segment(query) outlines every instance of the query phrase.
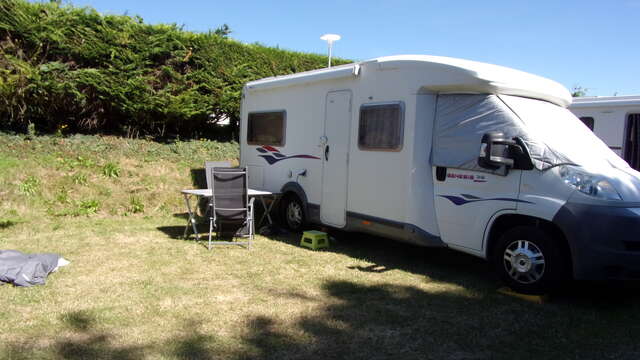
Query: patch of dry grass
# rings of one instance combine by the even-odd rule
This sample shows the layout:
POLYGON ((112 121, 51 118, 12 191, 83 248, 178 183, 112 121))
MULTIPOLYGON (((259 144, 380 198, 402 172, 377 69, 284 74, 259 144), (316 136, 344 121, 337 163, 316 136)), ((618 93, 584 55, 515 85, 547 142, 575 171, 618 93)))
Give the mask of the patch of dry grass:
POLYGON ((90 215, 105 217, 137 215, 165 215, 174 213, 183 206, 181 198, 175 196, 175 189, 194 187, 194 182, 204 182, 203 164, 205 160, 218 159, 232 160, 238 157, 237 144, 206 141, 177 142, 170 144, 161 144, 150 141, 112 137, 78 136, 63 138, 44 136, 28 140, 23 137, 0 134, 0 194, 3 200, 0 206, 0 219, 20 217, 68 217, 90 215))
MULTIPOLYGON (((112 152, 109 161, 118 161, 125 173, 117 183, 103 182, 116 198, 149 177, 149 187, 157 190, 159 178, 170 178, 156 196, 177 204, 166 211, 147 210, 141 215, 110 214, 102 210, 90 216, 51 216, 43 208, 31 206, 8 177, 0 175, 9 195, 3 199, 0 220, 7 221, 0 229, 0 249, 15 249, 27 252, 57 252, 72 262, 51 276, 45 286, 29 288, 0 287, 0 358, 23 359, 52 358, 193 359, 372 359, 599 358, 639 358, 640 295, 636 289, 584 284, 555 295, 548 304, 533 304, 498 294, 499 282, 493 278, 485 262, 453 251, 423 249, 366 236, 335 233, 339 241, 325 251, 315 252, 299 246, 297 235, 287 234, 270 238, 258 236, 251 250, 235 246, 216 247, 208 252, 203 243, 180 239, 186 220, 173 214, 182 212, 178 188, 190 183, 190 169, 158 156, 145 166, 139 155, 126 160, 112 152), (157 173, 152 168, 167 167, 157 173)), ((53 194, 57 185, 45 182, 41 185, 53 194)), ((37 175, 43 169, 28 169, 37 175)))

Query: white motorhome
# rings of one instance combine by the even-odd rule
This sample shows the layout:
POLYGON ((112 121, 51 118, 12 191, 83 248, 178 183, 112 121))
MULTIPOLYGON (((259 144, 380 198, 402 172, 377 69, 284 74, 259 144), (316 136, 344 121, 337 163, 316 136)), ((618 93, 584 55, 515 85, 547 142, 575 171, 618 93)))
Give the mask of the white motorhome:
POLYGON ((283 193, 280 205, 285 224, 299 231, 308 222, 345 230, 369 233, 419 245, 448 247, 490 260, 507 284, 520 291, 539 292, 568 275, 578 279, 640 278, 640 174, 628 166, 565 107, 571 103, 570 92, 554 81, 504 67, 453 58, 425 56, 391 56, 337 67, 253 81, 244 86, 241 110, 241 165, 248 167, 250 187, 283 193))
POLYGON ((582 97, 574 98, 569 108, 581 120, 617 154, 629 163, 636 170, 640 169, 640 95, 630 96, 592 97, 582 97))

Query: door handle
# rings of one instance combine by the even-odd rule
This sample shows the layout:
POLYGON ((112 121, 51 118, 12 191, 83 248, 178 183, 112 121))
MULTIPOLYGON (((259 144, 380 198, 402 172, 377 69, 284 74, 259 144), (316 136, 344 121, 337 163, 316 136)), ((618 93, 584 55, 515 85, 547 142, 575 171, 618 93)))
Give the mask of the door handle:
POLYGON ((325 161, 328 161, 329 157, 330 146, 326 144, 324 153, 325 161))
POLYGON ((436 180, 441 181, 445 181, 447 173, 447 168, 445 167, 438 167, 440 166, 436 167, 436 180))

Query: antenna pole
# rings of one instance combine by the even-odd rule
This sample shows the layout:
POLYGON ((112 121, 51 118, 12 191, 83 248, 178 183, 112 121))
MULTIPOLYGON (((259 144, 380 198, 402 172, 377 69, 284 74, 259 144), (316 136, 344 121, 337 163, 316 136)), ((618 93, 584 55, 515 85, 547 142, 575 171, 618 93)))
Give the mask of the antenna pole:
POLYGON ((331 67, 332 57, 332 48, 333 42, 334 42, 341 39, 341 35, 331 34, 326 34, 322 36, 321 35, 320 39, 328 42, 328 65, 329 69, 331 67))

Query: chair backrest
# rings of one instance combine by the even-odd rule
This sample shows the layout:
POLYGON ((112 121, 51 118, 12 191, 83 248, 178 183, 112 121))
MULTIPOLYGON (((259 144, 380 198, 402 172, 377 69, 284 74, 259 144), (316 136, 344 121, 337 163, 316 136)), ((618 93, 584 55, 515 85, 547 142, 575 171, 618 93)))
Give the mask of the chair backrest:
POLYGON ((211 171, 212 186, 211 189, 213 195, 211 200, 213 204, 213 210, 217 219, 224 221, 236 221, 245 220, 248 215, 248 199, 247 172, 245 167, 234 168, 214 167, 211 171))
POLYGON ((212 188, 211 179, 211 170, 215 167, 224 167, 228 168, 232 166, 230 161, 205 161, 205 173, 207 188, 210 189, 212 188))

